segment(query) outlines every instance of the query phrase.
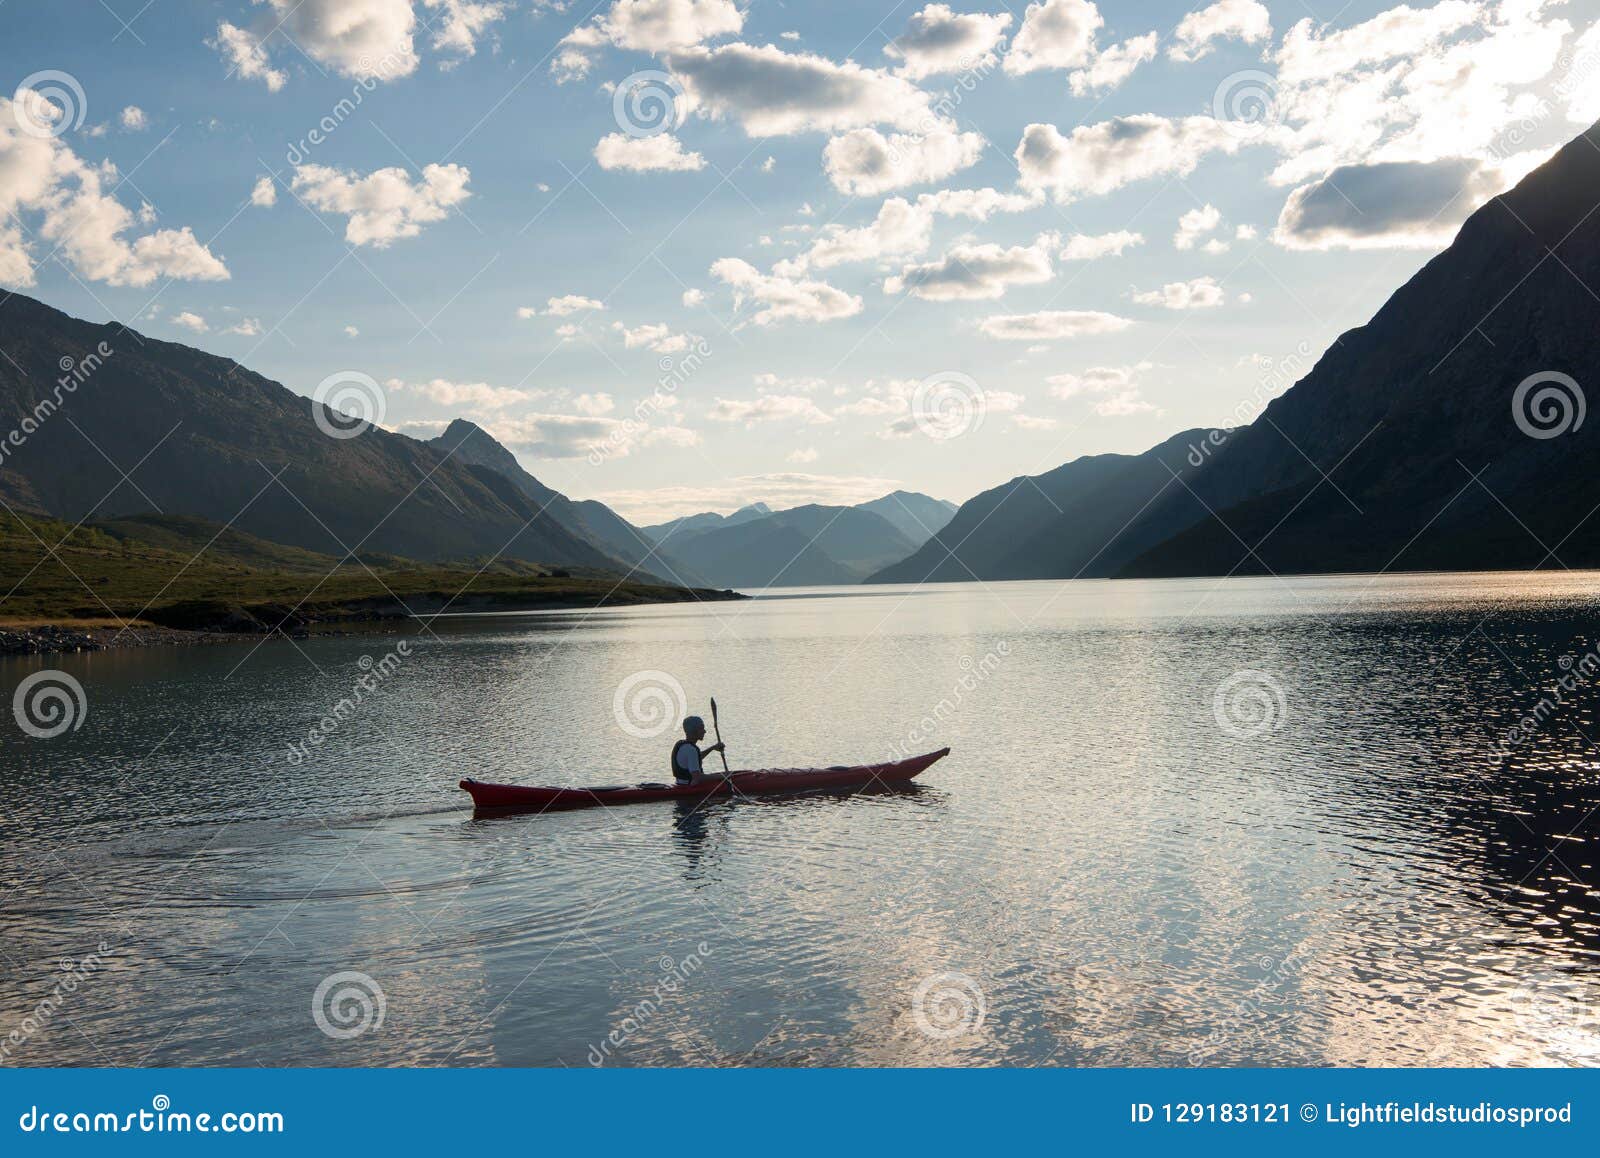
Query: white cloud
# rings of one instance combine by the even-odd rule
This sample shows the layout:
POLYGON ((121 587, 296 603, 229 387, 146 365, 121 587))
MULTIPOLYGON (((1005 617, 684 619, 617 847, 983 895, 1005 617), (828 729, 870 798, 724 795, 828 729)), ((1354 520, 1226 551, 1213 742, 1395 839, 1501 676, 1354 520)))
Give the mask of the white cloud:
POLYGON ((359 336, 360 332, 356 326, 352 325, 344 325, 343 330, 344 334, 350 338, 355 338, 359 336))
POLYGON ((732 400, 718 397, 705 415, 709 420, 724 423, 742 423, 749 426, 764 422, 787 421, 800 421, 814 425, 829 424, 834 420, 810 399, 802 395, 762 394, 751 400, 732 400))
POLYGON ((966 217, 979 221, 987 221, 992 214, 1020 212, 1035 208, 1043 203, 1043 195, 1037 192, 1021 193, 1003 193, 991 187, 973 189, 948 189, 918 196, 918 205, 930 207, 937 214, 953 217, 966 217))
POLYGON ((904 267, 900 275, 885 280, 884 291, 894 295, 903 291, 926 300, 989 300, 1000 298, 1010 286, 1044 283, 1054 276, 1052 255, 1061 242, 1058 234, 1044 233, 1028 246, 1003 247, 992 243, 965 243, 954 246, 936 261, 904 267))
POLYGON ((786 457, 787 462, 801 465, 813 463, 818 459, 819 453, 815 448, 807 447, 791 451, 786 457))
POLYGON ((939 181, 978 162, 986 142, 980 133, 958 131, 954 125, 942 121, 922 133, 885 135, 873 128, 860 128, 830 140, 824 150, 824 169, 836 190, 860 196, 867 196, 908 186, 939 181))
POLYGON ((1051 394, 1057 398, 1069 399, 1086 394, 1105 394, 1125 391, 1134 387, 1137 377, 1154 368, 1151 362, 1145 361, 1130 365, 1093 367, 1080 374, 1066 373, 1050 376, 1045 381, 1051 385, 1051 394))
POLYGON ((137 106, 130 105, 123 108, 119 118, 123 128, 130 131, 141 131, 148 128, 149 122, 148 118, 144 111, 137 106))
POLYGON ((272 24, 314 60, 346 76, 361 79, 391 80, 412 74, 419 62, 412 43, 416 20, 411 0, 267 0, 277 18, 272 24))
POLYGON ((475 54, 478 40, 492 25, 505 17, 509 9, 509 4, 479 0, 423 0, 424 6, 431 10, 442 9, 443 20, 436 26, 431 43, 434 48, 470 56, 475 54))
POLYGON ((1437 248, 1449 243, 1461 222, 1476 208, 1504 187, 1504 175, 1493 167, 1466 157, 1430 162, 1401 162, 1340 166, 1321 179, 1293 190, 1281 213, 1272 239, 1286 248, 1306 250, 1402 248, 1437 248))
POLYGON ((826 269, 847 263, 916 255, 925 252, 931 240, 934 215, 931 208, 913 204, 901 198, 892 198, 883 202, 873 222, 853 230, 830 224, 807 252, 776 266, 774 272, 782 276, 798 276, 809 268, 826 269))
POLYGON ((216 37, 206 43, 219 53, 243 79, 261 79, 272 93, 280 91, 287 81, 287 74, 271 67, 269 58, 263 46, 254 36, 242 29, 223 20, 219 23, 216 37))
POLYGON ((1212 277, 1207 276, 1185 281, 1167 283, 1160 290, 1132 293, 1132 300, 1139 304, 1154 305, 1174 310, 1214 308, 1222 306, 1225 302, 1225 293, 1212 277))
POLYGON ((118 286, 145 286, 162 277, 189 280, 226 280, 230 275, 225 265, 186 228, 157 230, 129 240, 125 235, 137 225, 151 223, 150 213, 137 216, 104 190, 107 182, 116 182, 116 168, 108 162, 90 166, 61 139, 23 131, 23 125, 51 124, 62 110, 30 88, 17 92, 24 108, 16 109, 11 99, 0 97, 0 279, 19 286, 31 286, 35 279, 32 248, 16 218, 37 214, 37 235, 56 256, 82 278, 118 286))
POLYGON ((593 450, 603 450, 608 456, 621 457, 627 454, 630 440, 623 420, 604 417, 535 412, 514 417, 500 417, 484 423, 485 429, 497 440, 511 449, 523 452, 535 458, 560 459, 585 457, 593 450))
POLYGON ((764 173, 770 173, 774 171, 776 167, 776 158, 770 155, 763 160, 759 166, 760 171, 764 173))
POLYGON ((172 324, 191 330, 196 333, 203 333, 208 331, 209 327, 203 317, 191 311, 183 311, 171 317, 172 324))
POLYGON ((1221 211, 1209 203, 1200 208, 1190 210, 1181 215, 1173 241, 1175 249, 1186 251, 1193 249, 1203 237, 1217 229, 1221 225, 1221 211))
MULTIPOLYGON (((550 316, 566 316, 580 312, 605 310, 605 305, 599 300, 576 294, 568 294, 557 297, 552 295, 547 301, 547 307, 543 312, 550 316)), ((529 313, 537 313, 536 310, 529 313)))
POLYGON ((628 50, 655 53, 691 47, 722 36, 737 34, 742 29, 744 16, 732 0, 616 0, 606 12, 564 37, 552 69, 560 80, 582 79, 593 65, 597 50, 607 44, 628 50))
POLYGON ((1058 420, 1049 417, 1015 414, 1012 419, 1014 426, 1019 429, 1028 430, 1050 430, 1055 428, 1059 425, 1058 420))
POLYGON ((684 108, 714 119, 734 117, 749 137, 781 136, 814 131, 842 132, 881 123, 907 130, 918 130, 933 120, 928 95, 906 79, 847 61, 840 64, 811 53, 787 53, 775 46, 734 43, 712 49, 694 48, 669 53, 665 58, 672 73, 684 89, 684 108))
POLYGON ((223 333, 251 337, 259 336, 262 332, 260 320, 248 317, 235 324, 223 330, 223 333))
POLYGON ((1100 235, 1073 234, 1059 255, 1065 261, 1090 261, 1109 256, 1121 256, 1126 249, 1143 244, 1145 240, 1141 233, 1126 231, 1118 231, 1100 235))
POLYGON ((615 408, 615 400, 611 394, 603 392, 578 394, 573 400, 573 408, 582 414, 592 416, 602 415, 612 412, 615 408))
POLYGON ((1012 20, 1012 14, 956 13, 946 4, 931 3, 912 16, 904 33, 885 48, 885 54, 900 62, 897 72, 915 80, 942 73, 990 68, 996 61, 995 49, 999 47, 1012 20))
POLYGON ((543 395, 544 391, 531 391, 519 388, 494 386, 483 382, 463 383, 441 378, 436 378, 422 383, 408 384, 398 379, 390 379, 384 383, 388 390, 397 392, 405 391, 417 394, 441 406, 453 408, 469 408, 478 413, 498 411, 510 406, 529 402, 543 395))
POLYGON ((421 179, 415 182, 405 169, 394 167, 380 169, 366 176, 311 163, 296 170, 290 186, 311 208, 347 216, 345 239, 352 244, 385 248, 398 239, 418 236, 423 225, 445 219, 448 210, 470 197, 467 187, 471 172, 458 164, 429 164, 422 170, 421 179))
POLYGON ((985 335, 997 339, 1036 342, 1051 341, 1118 332, 1133 324, 1130 319, 1102 311, 1040 311, 1035 313, 1015 315, 991 315, 980 320, 979 329, 985 335))
POLYGON ((1206 8, 1188 13, 1173 32, 1174 43, 1168 49, 1168 58, 1180 62, 1197 61, 1211 52, 1216 40, 1235 39, 1251 44, 1269 40, 1272 35, 1270 14, 1267 8, 1256 0, 1220 0, 1206 8))
POLYGON ((262 176, 255 182, 250 195, 251 204, 258 207, 270 207, 275 205, 277 198, 276 187, 271 176, 262 176))
POLYGON ((1152 32, 1097 52, 1089 66, 1072 72, 1069 77, 1070 90, 1080 96, 1111 90, 1123 83, 1140 65, 1154 59, 1157 51, 1158 35, 1152 32))
POLYGON ((1233 126, 1206 115, 1174 119, 1145 114, 1118 118, 1073 129, 1070 136, 1063 136, 1054 125, 1035 123, 1027 126, 1014 155, 1025 188, 1049 190, 1063 203, 1083 194, 1106 194, 1132 182, 1158 176, 1187 176, 1209 152, 1235 153, 1246 141, 1233 126))
POLYGON ((640 172, 697 171, 706 167, 704 157, 698 152, 685 152, 681 143, 671 132, 642 137, 631 136, 621 133, 611 133, 601 139, 594 148, 593 155, 602 169, 640 172))
POLYGON ((863 309, 862 299, 819 281, 763 274, 749 263, 737 258, 722 258, 710 266, 710 274, 734 289, 736 308, 741 308, 745 300, 752 300, 762 307, 749 318, 752 324, 765 327, 786 320, 819 322, 853 316, 863 309))
POLYGON ((1019 75, 1046 69, 1072 69, 1087 66, 1093 53, 1096 35, 1104 22, 1096 5, 1085 0, 1046 0, 1028 5, 1020 28, 1005 57, 1005 71, 1019 75))
POLYGON ((683 291, 681 299, 682 303, 685 307, 693 308, 701 306, 704 302, 706 297, 704 291, 698 288, 691 288, 683 291))
POLYGON ((689 347, 691 336, 683 333, 675 333, 665 324, 644 324, 630 328, 620 322, 614 322, 611 328, 622 336, 625 348, 631 349, 643 347, 662 354, 681 352, 689 347))

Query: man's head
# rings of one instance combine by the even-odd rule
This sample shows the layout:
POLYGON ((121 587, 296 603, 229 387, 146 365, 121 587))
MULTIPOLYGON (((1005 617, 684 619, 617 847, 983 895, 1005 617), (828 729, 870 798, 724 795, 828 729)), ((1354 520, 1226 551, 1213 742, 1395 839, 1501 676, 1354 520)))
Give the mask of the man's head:
POLYGON ((704 722, 699 716, 689 716, 683 720, 682 725, 686 739, 697 743, 704 738, 706 731, 704 722))

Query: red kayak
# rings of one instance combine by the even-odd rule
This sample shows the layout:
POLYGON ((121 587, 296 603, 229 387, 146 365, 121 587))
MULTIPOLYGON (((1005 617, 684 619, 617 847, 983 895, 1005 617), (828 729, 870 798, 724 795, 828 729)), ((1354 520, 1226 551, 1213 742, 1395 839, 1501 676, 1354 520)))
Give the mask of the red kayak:
POLYGON ((804 769, 762 769, 733 772, 733 785, 720 779, 695 786, 652 784, 589 788, 533 787, 483 783, 470 779, 460 780, 460 787, 470 793, 477 810, 520 810, 553 811, 631 803, 701 798, 729 794, 762 795, 821 789, 839 789, 902 785, 949 753, 949 747, 900 761, 867 765, 804 769))

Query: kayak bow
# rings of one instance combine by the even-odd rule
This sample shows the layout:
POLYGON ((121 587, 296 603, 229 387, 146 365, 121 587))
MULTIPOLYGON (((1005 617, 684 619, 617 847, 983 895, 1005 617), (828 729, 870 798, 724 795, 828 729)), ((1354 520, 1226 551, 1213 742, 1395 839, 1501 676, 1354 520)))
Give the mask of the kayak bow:
POLYGON ((483 783, 470 779, 460 780, 460 787, 471 795, 478 811, 501 811, 520 810, 553 811, 644 802, 702 798, 731 794, 736 789, 742 795, 761 795, 820 789, 837 789, 903 785, 950 752, 948 748, 898 761, 864 765, 806 769, 758 769, 732 773, 732 784, 721 778, 692 786, 649 784, 592 788, 536 787, 483 783))

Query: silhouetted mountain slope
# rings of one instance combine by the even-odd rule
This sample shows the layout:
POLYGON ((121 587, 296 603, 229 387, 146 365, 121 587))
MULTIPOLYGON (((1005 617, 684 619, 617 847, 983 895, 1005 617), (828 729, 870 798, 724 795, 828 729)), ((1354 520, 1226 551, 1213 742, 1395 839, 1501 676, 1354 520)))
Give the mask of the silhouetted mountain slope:
POLYGON ((912 549, 912 543, 880 515, 850 507, 830 507, 811 504, 736 523, 728 521, 698 533, 677 532, 668 540, 678 552, 692 559, 694 567, 714 585, 734 587, 815 585, 854 583, 892 559, 902 557, 912 549))
POLYGON ((855 505, 855 509, 872 512, 887 520, 915 546, 919 546, 947 525, 958 508, 956 504, 920 493, 898 490, 878 499, 855 505))
POLYGON ((690 532, 696 533, 724 526, 730 526, 764 517, 772 513, 766 503, 757 502, 740 508, 727 517, 715 512, 705 512, 683 517, 660 524, 640 528, 643 533, 657 542, 664 542, 672 535, 690 532))
POLYGON ((19 446, 7 446, 0 478, 0 498, 13 507, 75 521, 91 514, 101 520, 150 511, 201 516, 268 540, 341 556, 345 551, 386 552, 427 561, 500 554, 526 560, 616 569, 619 562, 539 509, 505 475, 482 466, 447 459, 432 446, 373 427, 353 438, 330 438, 313 421, 314 402, 231 362, 187 347, 143 337, 118 325, 87 324, 21 295, 10 295, 0 307, 0 429, 22 428, 41 400, 61 395, 59 410, 44 417, 19 446), (73 391, 58 389, 66 359, 85 367, 101 341, 112 351, 73 391))
POLYGON ((497 471, 509 479, 524 496, 577 535, 584 538, 644 577, 660 576, 687 586, 700 586, 704 583, 694 572, 639 529, 597 500, 574 501, 544 484, 523 468, 514 455, 483 429, 470 421, 457 419, 427 445, 460 460, 497 471))
POLYGON ((912 582, 1110 575, 1155 540, 1143 538, 1136 525, 1139 515, 1166 491, 1182 492, 1181 480, 1196 471, 1189 459, 1191 445, 1203 439, 1206 431, 1184 431, 1142 455, 1107 454, 1082 457, 1039 476, 1021 476, 968 500, 941 531, 909 557, 872 575, 868 582, 912 582))
POLYGON ((1452 243, 1389 299, 1368 324, 1344 334, 1299 383, 1271 404, 1254 424, 1233 434, 1192 484, 1200 499, 1218 513, 1198 520, 1164 502, 1146 521, 1171 535, 1127 565, 1127 575, 1246 572, 1570 566, 1600 566, 1600 486, 1593 469, 1600 446, 1600 422, 1577 423, 1600 362, 1600 137, 1599 125, 1570 143, 1510 191, 1474 212, 1452 243), (1547 420, 1530 419, 1532 393, 1519 406, 1525 425, 1572 428, 1552 438, 1531 438, 1514 416, 1515 392, 1530 376, 1553 371, 1571 375, 1580 388, 1565 416, 1553 397, 1547 420))

